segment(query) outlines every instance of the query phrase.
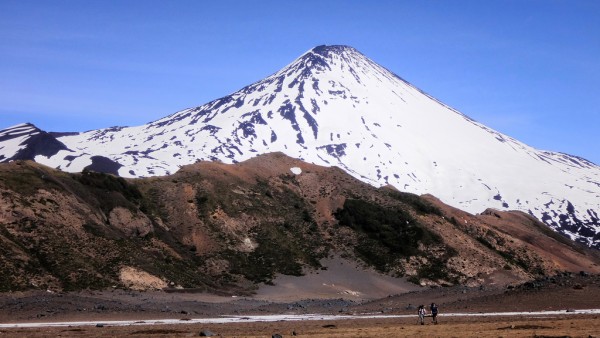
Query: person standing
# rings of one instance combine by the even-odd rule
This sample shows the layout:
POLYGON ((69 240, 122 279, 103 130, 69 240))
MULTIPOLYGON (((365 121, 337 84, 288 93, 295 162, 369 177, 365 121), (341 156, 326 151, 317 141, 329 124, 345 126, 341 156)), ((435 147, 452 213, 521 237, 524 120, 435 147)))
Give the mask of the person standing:
POLYGON ((424 318, 426 314, 426 311, 424 305, 420 305, 418 308, 418 314, 419 320, 421 325, 424 325, 424 318))
POLYGON ((438 308, 436 304, 435 303, 431 303, 430 308, 432 319, 434 324, 435 324, 439 323, 437 322, 438 308))

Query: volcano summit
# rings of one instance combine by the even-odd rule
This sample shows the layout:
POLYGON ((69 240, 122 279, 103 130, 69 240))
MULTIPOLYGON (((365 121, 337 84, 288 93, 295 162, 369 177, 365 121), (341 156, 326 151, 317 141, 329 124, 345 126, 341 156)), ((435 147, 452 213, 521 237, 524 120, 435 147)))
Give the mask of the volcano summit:
POLYGON ((561 153, 538 150, 480 124, 428 95, 351 47, 345 46, 318 46, 304 54, 277 73, 227 96, 197 107, 184 110, 147 124, 134 127, 116 127, 73 134, 45 133, 29 123, 0 131, 0 161, 30 159, 61 170, 73 172, 89 169, 114 173, 126 177, 147 177, 174 173, 183 165, 203 160, 238 162, 266 153, 279 152, 315 164, 340 167, 355 177, 376 186, 391 185, 400 190, 420 194, 431 193, 446 203, 472 213, 482 212, 487 208, 520 210, 530 214, 572 239, 600 249, 600 167, 584 159, 561 153))

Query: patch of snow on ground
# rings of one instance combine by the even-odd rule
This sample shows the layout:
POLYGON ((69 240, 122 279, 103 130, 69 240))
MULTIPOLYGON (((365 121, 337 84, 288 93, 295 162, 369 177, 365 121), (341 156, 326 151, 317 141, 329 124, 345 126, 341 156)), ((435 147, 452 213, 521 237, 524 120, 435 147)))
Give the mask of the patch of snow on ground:
POLYGON ((302 169, 298 167, 294 167, 290 168, 290 171, 296 175, 298 175, 302 173, 302 169))
MULTIPOLYGON (((212 318, 198 318, 187 320, 184 322, 180 319, 135 320, 111 321, 84 321, 62 322, 40 322, 0 324, 0 328, 19 328, 81 326, 92 326, 100 324, 104 326, 152 325, 201 323, 208 324, 250 322, 298 321, 342 320, 355 319, 396 318, 405 318, 418 317, 415 315, 390 315, 370 314, 348 315, 334 315, 305 314, 301 315, 274 315, 240 316, 227 316, 212 318)), ((583 314, 600 314, 600 309, 587 309, 583 310, 565 311, 567 310, 555 311, 521 312, 501 312, 479 313, 452 313, 440 314, 439 317, 449 316, 453 317, 490 316, 557 316, 583 314)))

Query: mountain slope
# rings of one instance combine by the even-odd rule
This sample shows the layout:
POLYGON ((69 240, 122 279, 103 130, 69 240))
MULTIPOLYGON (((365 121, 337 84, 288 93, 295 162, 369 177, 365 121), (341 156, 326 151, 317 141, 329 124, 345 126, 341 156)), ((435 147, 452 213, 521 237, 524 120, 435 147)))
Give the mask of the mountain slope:
POLYGON ((600 167, 584 159, 564 154, 537 150, 476 122, 431 97, 350 47, 344 46, 319 46, 309 51, 280 71, 232 94, 201 106, 184 110, 145 125, 134 127, 116 127, 55 138, 68 148, 55 154, 38 154, 36 161, 66 171, 76 172, 88 168, 115 173, 125 177, 145 177, 174 173, 183 165, 206 159, 234 163, 265 153, 279 151, 295 158, 321 165, 338 166, 355 177, 375 186, 392 185, 401 190, 419 194, 430 193, 451 205, 474 214, 491 207, 502 210, 521 210, 534 216, 574 240, 600 248, 600 167))
POLYGON ((160 288, 177 286, 229 294, 250 294, 262 283, 271 283, 277 274, 296 276, 319 271, 327 257, 342 257, 361 266, 370 266, 383 273, 426 285, 505 285, 567 270, 600 273, 599 253, 547 231, 531 232, 532 228, 544 226, 531 217, 495 211, 496 215, 471 215, 432 199, 428 200, 388 188, 376 188, 351 177, 340 169, 313 165, 276 153, 264 155, 236 164, 203 162, 183 167, 178 173, 169 176, 127 180, 107 174, 87 171, 75 174, 64 173, 29 161, 18 161, 0 165, 0 291, 19 290, 31 288, 74 290, 117 286, 127 288, 160 288), (496 219, 511 226, 504 229, 496 219))
POLYGON ((68 148, 51 134, 43 131, 31 124, 22 124, 0 131, 0 162, 6 162, 10 160, 32 160, 38 155, 50 157, 62 150, 68 151, 68 148))

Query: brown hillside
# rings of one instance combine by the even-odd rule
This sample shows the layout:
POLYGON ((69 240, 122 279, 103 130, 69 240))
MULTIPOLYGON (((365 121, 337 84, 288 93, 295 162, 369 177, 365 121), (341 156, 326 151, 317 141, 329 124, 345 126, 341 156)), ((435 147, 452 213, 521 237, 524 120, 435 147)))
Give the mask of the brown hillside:
POLYGON ((297 276, 323 271, 325 258, 341 257, 345 260, 390 276, 407 278, 414 283, 438 285, 462 284, 471 285, 516 283, 566 270, 600 272, 598 253, 579 246, 555 234, 531 217, 520 213, 488 211, 481 215, 471 215, 447 206, 431 196, 421 197, 386 188, 377 189, 353 178, 337 168, 319 167, 274 152, 234 165, 213 162, 202 162, 184 167, 172 176, 128 180, 96 172, 66 174, 29 161, 0 164, 0 291, 40 288, 71 290, 115 287, 139 289, 164 288, 192 288, 217 293, 252 294, 261 283, 271 284, 277 275, 297 276))

